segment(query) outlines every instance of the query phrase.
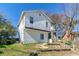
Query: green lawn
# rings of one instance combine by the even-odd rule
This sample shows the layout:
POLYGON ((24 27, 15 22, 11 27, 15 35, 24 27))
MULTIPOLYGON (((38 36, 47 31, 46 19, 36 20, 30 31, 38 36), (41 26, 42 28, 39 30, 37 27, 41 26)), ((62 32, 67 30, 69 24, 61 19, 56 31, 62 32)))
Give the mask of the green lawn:
MULTIPOLYGON (((5 45, 0 45, 0 56, 28 56, 30 53, 30 51, 35 50, 40 50, 35 47, 36 44, 28 44, 24 45, 19 43, 19 44, 5 45)), ((38 55, 41 56, 60 56, 65 54, 66 52, 61 51, 63 52, 58 52, 54 51, 52 52, 38 52, 38 55)))

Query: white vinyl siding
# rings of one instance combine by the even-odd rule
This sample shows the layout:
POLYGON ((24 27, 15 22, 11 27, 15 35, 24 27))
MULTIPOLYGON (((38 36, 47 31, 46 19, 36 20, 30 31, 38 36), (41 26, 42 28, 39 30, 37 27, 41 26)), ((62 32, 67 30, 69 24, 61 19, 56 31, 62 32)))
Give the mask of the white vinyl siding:
POLYGON ((31 27, 39 29, 46 30, 50 31, 51 24, 49 20, 50 19, 47 19, 43 14, 42 16, 42 12, 41 14, 40 12, 41 16, 39 16, 39 12, 35 13, 25 13, 27 14, 26 17, 26 27, 31 27), (33 24, 32 24, 28 21, 30 21, 29 17, 31 17, 29 16, 33 17, 33 24), (28 15, 28 16, 27 17, 27 15, 28 15))
POLYGON ((48 40, 48 32, 45 32, 36 30, 28 29, 26 27, 26 31, 24 33, 24 43, 45 43, 46 42, 47 44, 48 40), (40 37, 41 32, 43 35, 44 33, 44 38, 43 41, 40 37))
POLYGON ((50 31, 51 25, 50 21, 49 20, 43 13, 38 11, 39 12, 25 12, 22 17, 21 20, 22 18, 22 20, 19 26, 19 30, 21 42, 25 44, 30 43, 41 43, 39 42, 43 43, 47 43, 48 41, 48 34, 50 31), (47 23, 46 24, 46 22, 47 22, 47 23), (35 31, 35 29, 36 29, 36 30, 35 31), (48 31, 49 31, 49 32, 48 32, 48 31))

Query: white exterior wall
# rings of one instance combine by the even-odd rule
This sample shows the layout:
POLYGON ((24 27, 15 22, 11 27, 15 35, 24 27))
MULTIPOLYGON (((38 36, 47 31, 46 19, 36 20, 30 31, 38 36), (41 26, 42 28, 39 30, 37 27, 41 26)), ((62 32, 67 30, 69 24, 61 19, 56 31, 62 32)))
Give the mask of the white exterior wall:
POLYGON ((28 12, 26 13, 25 13, 21 19, 22 19, 20 24, 19 27, 20 41, 25 44, 29 43, 33 43, 44 42, 48 42, 48 32, 41 31, 29 29, 28 29, 24 27, 29 27, 38 29, 50 31, 51 25, 51 24, 48 18, 47 19, 47 15, 46 17, 45 15, 39 12, 35 12, 31 13, 33 12, 28 12), (30 16, 33 17, 34 22, 32 23, 34 24, 30 24, 30 17, 29 19, 30 16), (41 40, 40 38, 40 34, 44 34, 44 40, 41 40), (48 23, 48 27, 46 27, 46 20, 48 23), (39 13, 42 15, 40 16, 39 17, 39 13))
POLYGON ((30 27, 40 29, 46 30, 50 31, 51 24, 49 20, 44 14, 40 12, 29 12, 30 13, 26 13, 26 20, 25 18, 26 23, 26 27, 30 27), (30 16, 34 18, 33 19, 34 23, 32 24, 30 24, 30 16), (48 27, 46 27, 46 22, 48 22, 48 27), (39 13, 42 15, 40 16, 39 17, 39 13), (27 15, 28 15, 28 16, 27 17, 27 15))
POLYGON ((26 29, 24 33, 24 43, 23 41, 24 44, 31 43, 43 43, 48 42, 48 32, 38 31, 38 30, 26 29), (44 39, 42 39, 40 38, 40 34, 44 34, 44 39))
POLYGON ((25 17, 23 17, 23 19, 20 24, 18 29, 20 37, 20 41, 23 42, 24 40, 24 34, 25 22, 25 17))

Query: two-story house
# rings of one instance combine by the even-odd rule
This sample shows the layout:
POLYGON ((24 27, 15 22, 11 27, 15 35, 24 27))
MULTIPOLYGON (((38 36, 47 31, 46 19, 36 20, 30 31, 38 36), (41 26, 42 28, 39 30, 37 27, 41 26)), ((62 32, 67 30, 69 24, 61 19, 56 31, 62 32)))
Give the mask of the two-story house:
POLYGON ((25 43, 23 44, 32 43, 41 43, 39 42, 43 43, 48 42, 49 38, 49 34, 51 31, 51 19, 42 11, 36 10, 33 10, 29 11, 23 11, 20 18, 18 25, 18 29, 20 36, 20 42, 25 43))

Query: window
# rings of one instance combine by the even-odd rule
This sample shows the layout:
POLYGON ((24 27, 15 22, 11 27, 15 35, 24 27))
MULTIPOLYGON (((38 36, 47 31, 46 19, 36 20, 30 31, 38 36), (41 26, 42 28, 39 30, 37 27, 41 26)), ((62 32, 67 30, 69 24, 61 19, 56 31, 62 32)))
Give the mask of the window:
POLYGON ((33 17, 30 16, 30 23, 33 24, 33 17))
POLYGON ((40 16, 41 16, 40 12, 39 15, 40 16))
POLYGON ((62 39, 60 38, 62 37, 58 36, 59 39, 62 39))
POLYGON ((40 34, 40 39, 44 40, 42 39, 44 39, 44 34, 40 34))
POLYGON ((56 36, 56 32, 52 32, 54 33, 52 34, 56 36))
POLYGON ((46 27, 48 27, 48 22, 46 20, 46 27))
POLYGON ((51 32, 49 32, 48 35, 48 39, 52 38, 51 37, 51 32))

